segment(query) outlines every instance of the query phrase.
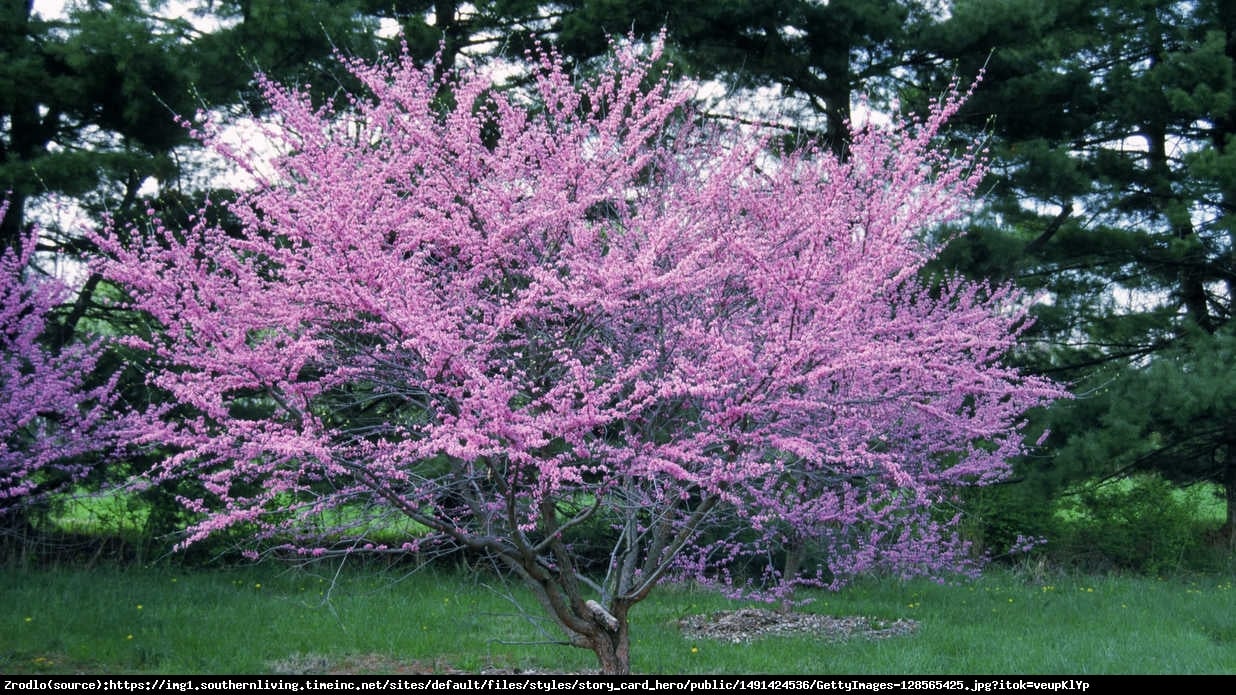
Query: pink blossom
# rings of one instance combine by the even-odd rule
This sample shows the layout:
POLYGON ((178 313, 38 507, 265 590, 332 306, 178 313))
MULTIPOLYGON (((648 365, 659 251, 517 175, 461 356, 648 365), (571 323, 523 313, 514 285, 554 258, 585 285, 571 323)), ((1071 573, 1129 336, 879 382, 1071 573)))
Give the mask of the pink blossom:
MULTIPOLYGON (((36 228, 23 239, 19 250, 5 249, 0 255, 0 513, 44 499, 49 493, 64 492, 93 470, 102 458, 112 452, 123 423, 116 411, 116 377, 99 379, 95 369, 104 345, 97 341, 81 341, 55 348, 43 340, 50 327, 51 312, 70 297, 70 289, 54 279, 39 276, 30 268, 39 235, 36 228)), ((0 202, 0 218, 5 215, 8 205, 0 202)))
MULTIPOLYGON (((578 78, 549 50, 533 56, 533 92, 497 89, 484 68, 442 78, 407 56, 378 65, 346 61, 366 91, 322 109, 303 92, 262 81, 276 118, 269 134, 282 154, 258 186, 225 207, 236 227, 216 228, 204 210, 189 229, 170 229, 155 217, 147 227, 100 233, 98 269, 130 292, 127 306, 146 312, 166 328, 149 342, 151 382, 198 416, 164 423, 157 432, 181 452, 162 463, 160 476, 198 478, 211 493, 186 541, 242 524, 273 543, 363 551, 367 534, 392 511, 428 529, 411 543, 417 551, 463 546, 488 554, 525 581, 575 643, 594 649, 609 671, 627 645, 627 611, 667 575, 733 582, 732 565, 791 546, 811 549, 812 563, 789 570, 772 565, 751 587, 781 598, 797 583, 832 585, 872 568, 922 574, 973 568, 974 558, 936 507, 955 486, 998 481, 1021 448, 1024 412, 1063 395, 1058 387, 1003 365, 1025 323, 1025 300, 1015 290, 950 280, 931 288, 917 279, 932 253, 924 234, 964 215, 984 164, 977 150, 952 155, 935 146, 937 134, 965 97, 952 90, 922 119, 856 131, 846 162, 812 146, 773 152, 760 132, 697 124, 685 92, 650 71, 660 53, 616 42, 613 60, 592 78, 578 78), (617 633, 583 600, 591 595, 618 623, 617 633), (596 575, 582 562, 585 553, 610 560, 596 575)), ((208 123, 201 126, 205 141, 256 172, 247 154, 224 148, 208 123)))

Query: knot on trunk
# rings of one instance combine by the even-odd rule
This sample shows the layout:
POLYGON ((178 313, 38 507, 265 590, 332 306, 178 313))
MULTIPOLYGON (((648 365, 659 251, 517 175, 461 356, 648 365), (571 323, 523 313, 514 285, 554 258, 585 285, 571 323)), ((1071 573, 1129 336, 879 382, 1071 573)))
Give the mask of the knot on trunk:
POLYGON ((585 602, 585 606, 596 622, 602 625, 610 632, 617 632, 619 627, 619 622, 613 615, 600 604, 594 600, 589 600, 585 602))

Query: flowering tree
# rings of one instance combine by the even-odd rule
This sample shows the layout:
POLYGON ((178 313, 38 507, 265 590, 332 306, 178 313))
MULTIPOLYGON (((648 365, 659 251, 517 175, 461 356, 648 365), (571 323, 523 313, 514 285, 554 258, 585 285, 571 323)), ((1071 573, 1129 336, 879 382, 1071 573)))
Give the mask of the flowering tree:
MULTIPOLYGON (((651 72, 660 52, 616 46, 611 62, 593 79, 578 84, 550 51, 534 58, 535 95, 504 93, 482 69, 441 78, 407 58, 381 65, 348 64, 368 90, 335 108, 315 108, 304 93, 263 83, 277 118, 267 134, 281 155, 272 160, 226 146, 208 122, 199 133, 259 180, 228 208, 240 225, 227 230, 199 215, 189 229, 113 230, 100 235, 100 271, 129 289, 131 303, 167 328, 148 342, 152 381, 196 415, 149 426, 142 440, 177 448, 158 475, 198 479, 207 494, 183 502, 201 515, 186 544, 228 527, 245 529, 269 546, 314 557, 340 551, 411 552, 447 544, 483 551, 522 579, 575 645, 594 650, 605 672, 629 671, 628 611, 668 575, 721 580, 727 561, 756 556, 781 538, 834 543, 847 559, 828 569, 830 580, 885 560, 927 571, 946 569, 959 556, 916 552, 947 534, 913 523, 954 485, 995 481, 1021 447, 1020 413, 1058 395, 1056 388, 1000 366, 1023 318, 1018 295, 954 282, 931 290, 915 279, 931 252, 916 240, 959 213, 981 172, 974 152, 951 161, 930 143, 961 98, 952 94, 919 123, 857 131, 847 162, 809 148, 772 155, 758 132, 693 127, 683 115, 688 96, 651 72), (366 535, 388 513, 417 522, 404 542, 382 545, 366 535), (740 520, 748 533, 722 533, 740 520)), ((774 572, 784 586, 801 572, 774 572)))
MULTIPOLYGON (((28 274, 38 235, 30 234, 18 250, 6 249, 0 257, 0 515, 18 510, 84 477, 93 468, 92 456, 109 448, 114 440, 115 379, 92 383, 101 348, 101 343, 74 343, 55 350, 42 343, 52 311, 65 300, 70 290, 58 281, 28 274)), ((8 205, 0 204, 0 218, 5 214, 8 205)))

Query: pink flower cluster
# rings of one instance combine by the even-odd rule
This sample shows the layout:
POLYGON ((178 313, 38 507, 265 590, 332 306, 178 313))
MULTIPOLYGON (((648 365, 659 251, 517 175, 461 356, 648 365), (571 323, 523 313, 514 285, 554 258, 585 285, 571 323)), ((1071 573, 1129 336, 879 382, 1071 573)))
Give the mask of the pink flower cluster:
MULTIPOLYGON (((55 350, 42 340, 49 327, 50 313, 68 297, 69 289, 53 279, 41 278, 28 271, 37 244, 37 230, 24 238, 20 251, 5 249, 0 257, 0 512, 43 499, 52 492, 62 492, 90 472, 99 454, 109 452, 115 443, 115 378, 91 384, 102 347, 100 343, 74 343, 55 350)), ((7 204, 0 204, 0 218, 7 212, 7 204)))
MULTIPOLYGON (((606 600, 637 601, 667 572, 691 571, 715 580, 725 558, 753 557, 787 541, 830 547, 831 567, 803 567, 803 577, 830 577, 883 565, 940 570, 967 562, 932 507, 957 486, 997 481, 1022 446, 1023 413, 1062 395, 1060 388, 1002 365, 1024 322, 1026 300, 1014 291, 951 280, 925 285, 919 273, 932 256, 924 235, 963 214, 984 168, 978 151, 950 156, 933 143, 965 95, 950 92, 924 119, 856 131, 845 162, 813 147, 776 150, 760 132, 703 125, 691 119, 688 95, 656 72, 660 53, 622 44, 594 78, 571 75, 551 50, 533 55, 532 92, 503 88, 484 69, 441 77, 407 57, 378 65, 347 62, 367 91, 320 108, 303 91, 262 83, 275 116, 267 134, 280 154, 267 169, 257 154, 226 147, 209 121, 199 124, 201 137, 250 171, 260 183, 225 208, 234 224, 213 224, 204 210, 191 227, 106 230, 95 238, 107 256, 97 266, 166 330, 145 341, 152 383, 194 415, 150 424, 141 441, 175 447, 158 474, 200 480, 206 496, 184 502, 203 516, 186 541, 237 525, 311 554, 358 548, 396 514, 414 522, 425 537, 488 551, 534 583, 549 570, 569 583, 590 582, 606 600), (592 579, 579 560, 601 528, 610 564, 592 579)), ((565 617, 549 591, 545 605, 565 617)))

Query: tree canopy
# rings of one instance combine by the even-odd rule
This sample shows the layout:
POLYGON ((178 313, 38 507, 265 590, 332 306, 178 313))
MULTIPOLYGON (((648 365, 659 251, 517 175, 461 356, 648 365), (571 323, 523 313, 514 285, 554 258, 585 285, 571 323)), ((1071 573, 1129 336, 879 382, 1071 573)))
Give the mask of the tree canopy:
POLYGON ((252 172, 260 184, 227 207, 240 228, 220 228, 203 212, 184 230, 152 223, 94 237, 107 256, 98 271, 128 291, 128 307, 148 313, 164 328, 144 341, 151 383, 195 414, 166 419, 158 409, 138 441, 178 449, 158 466, 156 476, 200 480, 205 493, 183 503, 202 516, 186 542, 239 526, 287 553, 410 552, 443 544, 481 550, 527 583, 574 644, 594 650, 607 673, 629 669, 627 611, 668 574, 723 580, 724 558, 758 558, 788 536, 823 548, 824 565, 770 571, 782 590, 800 580, 835 584, 874 566, 925 574, 966 568, 973 558, 932 508, 960 486, 996 481, 1022 447, 1022 413, 1062 394, 1055 386, 1001 364, 1020 331, 1027 302, 1014 290, 960 282, 922 286, 915 275, 933 254, 920 234, 961 214, 983 170, 976 150, 949 157, 933 140, 963 98, 952 91, 922 121, 855 131, 846 160, 810 146, 769 153, 767 138, 747 128, 696 127, 682 115, 689 95, 653 71, 656 57, 622 45, 597 75, 579 82, 549 50, 532 55, 534 94, 499 91, 486 71, 445 72, 406 55, 383 64, 348 63, 365 89, 323 110, 303 90, 262 83, 276 118, 267 132, 278 154, 274 161, 221 145, 214 123, 199 124, 203 136, 252 172), (394 514, 426 529, 391 546, 365 537, 394 514), (595 519, 605 566, 589 567, 575 533, 595 519), (742 519, 753 533, 706 537, 727 519, 742 519), (445 78, 453 99, 445 109, 438 98, 445 78))

